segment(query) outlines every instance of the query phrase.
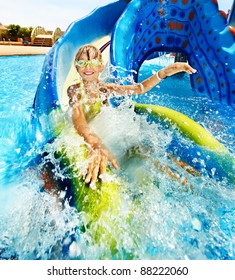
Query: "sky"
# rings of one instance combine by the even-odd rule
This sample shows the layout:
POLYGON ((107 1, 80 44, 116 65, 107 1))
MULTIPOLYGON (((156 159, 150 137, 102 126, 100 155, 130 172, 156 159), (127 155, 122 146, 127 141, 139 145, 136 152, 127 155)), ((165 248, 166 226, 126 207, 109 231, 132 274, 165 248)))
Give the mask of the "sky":
MULTIPOLYGON (((91 12, 96 8, 115 1, 109 0, 4 0, 0 5, 0 22, 4 25, 14 24, 18 24, 22 27, 31 27, 41 26, 48 30, 55 30, 56 27, 60 27, 63 31, 74 21, 87 15, 91 12)), ((234 0, 218 0, 219 8, 227 12, 231 6, 234 0)))

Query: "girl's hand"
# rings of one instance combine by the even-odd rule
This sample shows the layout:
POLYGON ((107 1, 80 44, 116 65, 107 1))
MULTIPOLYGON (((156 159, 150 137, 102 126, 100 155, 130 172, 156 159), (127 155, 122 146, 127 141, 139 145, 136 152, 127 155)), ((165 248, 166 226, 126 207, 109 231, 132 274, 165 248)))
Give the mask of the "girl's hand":
POLYGON ((87 169, 87 173, 85 177, 85 183, 89 184, 91 189, 95 189, 96 187, 96 182, 99 176, 101 178, 102 182, 106 182, 104 177, 108 163, 109 161, 115 169, 118 169, 118 166, 116 160, 105 148, 101 147, 100 148, 92 149, 89 151, 88 156, 89 164, 87 169))
POLYGON ((180 72, 186 72, 190 74, 196 73, 197 71, 197 70, 191 67, 188 63, 180 62, 176 62, 158 71, 158 74, 161 79, 163 79, 167 77, 168 76, 170 76, 180 72))

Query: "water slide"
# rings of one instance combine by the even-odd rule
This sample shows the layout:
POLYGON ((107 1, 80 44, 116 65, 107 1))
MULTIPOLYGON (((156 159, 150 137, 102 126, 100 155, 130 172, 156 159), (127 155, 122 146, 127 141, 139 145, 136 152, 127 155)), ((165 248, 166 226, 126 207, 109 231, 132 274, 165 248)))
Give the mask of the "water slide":
MULTIPOLYGON (((34 120, 37 142, 43 145, 58 135, 64 126, 63 118, 57 117, 68 108, 68 100, 66 91, 69 85, 75 81, 76 72, 73 64, 74 56, 81 45, 91 43, 102 49, 104 58, 106 62, 118 67, 116 74, 119 78, 124 78, 128 75, 133 75, 134 80, 138 80, 138 72, 141 65, 146 59, 155 57, 160 52, 180 52, 187 56, 189 63, 199 71, 190 77, 193 90, 196 96, 206 96, 218 104, 224 103, 234 107, 235 97, 235 30, 232 24, 234 17, 234 4, 231 11, 229 23, 222 12, 218 10, 217 2, 208 0, 202 2, 190 1, 150 1, 138 0, 128 1, 120 0, 96 9, 89 15, 72 23, 63 35, 51 49, 45 60, 41 77, 34 101, 34 120)), ((173 112, 169 109, 155 106, 151 117, 168 118, 175 124, 184 135, 199 145, 219 154, 227 153, 226 148, 222 145, 206 130, 179 112, 173 112)), ((149 114, 148 108, 138 104, 135 112, 149 114)))
MULTIPOLYGON (((89 15, 72 23, 64 34, 52 48, 45 60, 40 81, 35 98, 34 105, 35 114, 41 121, 37 123, 39 131, 43 130, 43 141, 47 142, 54 132, 44 117, 55 109, 63 108, 66 103, 66 89, 73 71, 73 60, 76 52, 81 45, 88 43, 97 43, 100 48, 110 40, 110 46, 106 50, 108 58, 114 66, 120 66, 117 76, 123 77, 130 74, 137 80, 137 75, 122 69, 133 70, 137 73, 143 61, 161 51, 174 52, 178 51, 186 55, 190 64, 198 70, 197 74, 191 77, 191 85, 194 91, 195 95, 206 96, 219 103, 224 103, 234 107, 235 101, 235 30, 219 10, 215 1, 205 1, 199 3, 195 1, 149 1, 137 0, 129 1, 119 0, 97 9, 89 15)), ((230 16, 230 23, 234 21, 234 4, 230 16)))
MULTIPOLYGON (((205 96, 218 103, 225 103, 235 108, 235 39, 234 16, 234 4, 228 21, 218 9, 216 1, 206 0, 202 2, 192 1, 167 1, 161 0, 157 1, 135 0, 129 1, 119 0, 97 9, 87 16, 72 23, 63 35, 50 50, 45 60, 41 77, 34 101, 34 122, 38 141, 43 145, 55 138, 65 126, 62 113, 68 109, 68 102, 66 90, 70 84, 74 83, 75 71, 73 63, 76 52, 82 45, 91 43, 102 49, 105 62, 117 66, 116 77, 124 78, 128 75, 133 75, 134 80, 138 80, 138 72, 141 65, 145 60, 157 56, 159 52, 179 52, 185 54, 190 64, 198 70, 197 74, 191 76, 191 85, 196 96, 205 96)), ((219 159, 217 160, 220 164, 230 168, 230 175, 234 170, 232 161, 225 147, 220 143, 207 131, 198 124, 186 116, 171 109, 158 106, 135 104, 136 113, 149 114, 152 118, 167 119, 174 123, 186 138, 188 138, 207 151, 212 151, 219 159)), ((74 196, 74 203, 80 211, 87 211, 91 208, 97 212, 106 205, 107 201, 111 201, 114 195, 116 198, 112 208, 114 212, 119 200, 116 190, 118 182, 101 186, 105 193, 101 199, 100 204, 96 205, 97 198, 93 196, 85 186, 81 178, 73 177, 68 184, 74 196), (80 203, 87 195, 92 197, 88 198, 88 202, 80 203)), ((71 174, 76 173, 75 160, 79 155, 66 152, 64 144, 58 144, 59 148, 56 156, 60 161, 62 166, 72 166, 71 174)), ((91 215, 92 221, 98 218, 91 215)), ((71 145, 71 140, 66 145, 67 147, 71 145)), ((66 183, 57 182, 62 185, 66 183)), ((53 174, 47 174, 49 177, 53 174)))
MULTIPOLYGON (((216 1, 206 0, 202 2, 193 1, 135 0, 129 1, 119 0, 102 7, 98 8, 89 15, 72 23, 63 35, 51 49, 45 60, 41 77, 34 101, 34 120, 37 141, 42 145, 54 140, 58 148, 54 154, 55 162, 59 162, 59 167, 64 168, 70 173, 70 179, 60 179, 56 182, 60 189, 67 190, 67 197, 72 197, 72 204, 80 211, 87 213, 89 221, 104 219, 104 223, 112 224, 109 219, 101 214, 107 210, 111 211, 110 217, 115 217, 117 209, 121 208, 120 194, 117 190, 121 183, 115 180, 102 184, 102 196, 95 192, 91 192, 80 177, 76 176, 79 164, 77 158, 86 158, 86 150, 79 154, 79 150, 76 145, 80 145, 77 136, 70 131, 65 132, 69 139, 62 139, 56 136, 65 128, 63 113, 68 109, 68 100, 66 91, 69 85, 74 83, 76 74, 73 62, 76 52, 82 45, 91 43, 102 49, 105 62, 119 67, 115 74, 118 78, 124 78, 128 75, 133 75, 134 80, 138 80, 138 72, 141 65, 145 60, 157 56, 159 52, 180 52, 187 56, 189 63, 199 71, 191 77, 191 84, 195 95, 207 97, 219 104, 224 103, 235 108, 235 42, 234 15, 234 4, 231 13, 229 22, 218 9, 216 1)), ((187 138, 193 141, 198 148, 191 153, 193 157, 199 151, 205 154, 205 159, 209 155, 213 164, 217 163, 224 168, 218 168, 223 176, 224 169, 234 181, 234 168, 233 161, 226 148, 207 131, 193 120, 179 112, 164 107, 144 104, 135 104, 135 111, 139 114, 147 114, 153 119, 167 119, 178 127, 179 131, 187 138)), ((97 226, 93 223, 88 225, 97 243, 101 238, 102 233, 106 232, 106 241, 113 255, 116 249, 115 238, 108 233, 103 226, 97 226)), ((51 183, 55 166, 47 162, 46 185, 51 183)))
MULTIPOLYGON (((234 78, 235 70, 234 66, 235 58, 235 31, 234 27, 228 24, 226 19, 218 9, 217 2, 208 0, 199 2, 195 1, 132 1, 119 20, 113 33, 111 53, 112 64, 119 65, 125 69, 132 69, 137 71, 144 60, 155 51, 166 51, 173 52, 177 51, 185 54, 188 58, 190 64, 198 70, 198 74, 191 77, 191 84, 196 95, 203 96, 207 96, 213 100, 228 104, 234 107, 235 101, 235 82, 234 78), (122 56, 125 49, 126 55, 122 56)), ((233 17, 234 8, 231 12, 231 21, 233 17)))

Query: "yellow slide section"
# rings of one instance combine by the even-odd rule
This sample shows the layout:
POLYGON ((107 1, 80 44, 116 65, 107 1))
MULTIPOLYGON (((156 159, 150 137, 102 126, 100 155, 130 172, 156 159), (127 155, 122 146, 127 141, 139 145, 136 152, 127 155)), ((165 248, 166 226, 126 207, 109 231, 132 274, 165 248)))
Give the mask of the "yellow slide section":
POLYGON ((141 104, 135 103, 135 111, 138 113, 146 113, 153 116, 156 116, 161 119, 167 119, 171 122, 177 125, 177 126, 184 136, 185 136, 199 145, 208 148, 208 149, 217 153, 228 153, 227 149, 209 132, 196 122, 191 119, 185 115, 177 111, 164 107, 155 105, 145 104, 141 104))

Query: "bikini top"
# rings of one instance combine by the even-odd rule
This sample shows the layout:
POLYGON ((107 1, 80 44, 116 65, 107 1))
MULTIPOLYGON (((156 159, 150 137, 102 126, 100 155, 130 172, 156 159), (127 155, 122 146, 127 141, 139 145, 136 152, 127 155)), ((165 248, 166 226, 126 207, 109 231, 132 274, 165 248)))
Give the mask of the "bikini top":
POLYGON ((95 116, 99 114, 103 105, 107 105, 108 104, 107 93, 108 91, 106 87, 105 89, 105 86, 101 84, 99 90, 99 96, 98 98, 94 98, 94 101, 86 92, 83 83, 79 82, 76 86, 77 87, 75 91, 75 93, 72 99, 77 101, 82 105, 83 109, 86 119, 88 122, 92 120, 95 116))

